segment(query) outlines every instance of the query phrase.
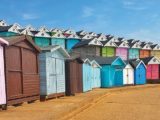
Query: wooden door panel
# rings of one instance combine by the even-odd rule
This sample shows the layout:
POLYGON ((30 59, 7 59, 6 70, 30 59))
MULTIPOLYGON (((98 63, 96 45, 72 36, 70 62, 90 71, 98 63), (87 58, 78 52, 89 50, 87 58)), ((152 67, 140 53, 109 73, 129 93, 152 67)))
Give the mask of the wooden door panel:
POLYGON ((20 72, 8 72, 8 76, 7 87, 7 91, 8 95, 7 98, 10 99, 17 98, 21 96, 22 96, 23 92, 22 84, 22 80, 21 77, 22 77, 20 72))

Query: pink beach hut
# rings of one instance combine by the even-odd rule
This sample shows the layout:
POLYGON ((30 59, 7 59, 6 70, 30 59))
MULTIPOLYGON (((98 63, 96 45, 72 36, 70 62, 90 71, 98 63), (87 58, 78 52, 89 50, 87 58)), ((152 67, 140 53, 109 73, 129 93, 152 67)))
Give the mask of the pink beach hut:
POLYGON ((5 84, 5 80, 4 65, 4 54, 3 56, 4 52, 3 54, 4 46, 4 45, 8 45, 8 42, 1 38, 0 39, 0 106, 2 106, 2 109, 6 109, 5 105, 6 103, 6 97, 5 84))

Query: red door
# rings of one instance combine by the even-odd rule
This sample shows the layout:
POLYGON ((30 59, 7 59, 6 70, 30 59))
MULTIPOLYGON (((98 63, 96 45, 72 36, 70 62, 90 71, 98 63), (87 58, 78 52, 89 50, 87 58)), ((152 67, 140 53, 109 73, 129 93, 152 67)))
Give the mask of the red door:
POLYGON ((156 65, 148 65, 147 68, 147 79, 153 79, 151 80, 158 79, 159 79, 159 65, 155 64, 156 65))

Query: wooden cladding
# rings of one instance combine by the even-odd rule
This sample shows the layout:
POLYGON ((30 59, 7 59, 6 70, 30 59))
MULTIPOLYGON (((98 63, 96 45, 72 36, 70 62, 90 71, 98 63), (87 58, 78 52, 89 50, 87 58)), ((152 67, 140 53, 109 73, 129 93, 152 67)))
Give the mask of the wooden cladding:
POLYGON ((150 57, 150 51, 148 50, 140 50, 140 58, 143 58, 150 57))
POLYGON ((82 82, 82 63, 80 63, 76 60, 72 61, 67 61, 66 64, 66 95, 74 95, 76 93, 81 93, 83 91, 82 82))
MULTIPOLYGON (((26 42, 22 42, 6 47, 5 50, 6 70, 6 74, 7 98, 7 102, 10 104, 12 104, 12 100, 14 100, 14 104, 18 103, 16 101, 20 102, 24 102, 24 97, 26 101, 27 99, 27 98, 35 96, 38 98, 39 94, 39 75, 37 57, 38 53, 36 51, 33 46, 32 46, 26 42)), ((32 100, 31 98, 30 100, 32 100)))

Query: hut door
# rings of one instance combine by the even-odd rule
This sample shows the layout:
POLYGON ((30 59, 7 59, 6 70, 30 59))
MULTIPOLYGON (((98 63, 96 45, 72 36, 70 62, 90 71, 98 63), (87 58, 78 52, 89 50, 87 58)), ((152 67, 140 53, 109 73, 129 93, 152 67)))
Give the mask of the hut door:
POLYGON ((20 48, 12 46, 6 49, 6 66, 7 64, 6 68, 7 72, 6 70, 7 77, 6 75, 7 79, 7 98, 8 100, 13 99, 15 99, 21 97, 23 93, 23 89, 22 72, 22 65, 21 52, 20 48))
POLYGON ((116 86, 120 86, 123 85, 123 74, 121 73, 123 73, 122 70, 123 69, 120 69, 116 68, 115 71, 115 84, 116 86))
POLYGON ((159 79, 159 65, 152 65, 152 79, 159 79))
POLYGON ((49 60, 48 59, 49 68, 49 72, 48 70, 49 74, 49 81, 47 82, 48 90, 48 94, 52 94, 57 93, 57 84, 56 69, 56 59, 54 58, 50 58, 52 57, 48 58, 49 60))

